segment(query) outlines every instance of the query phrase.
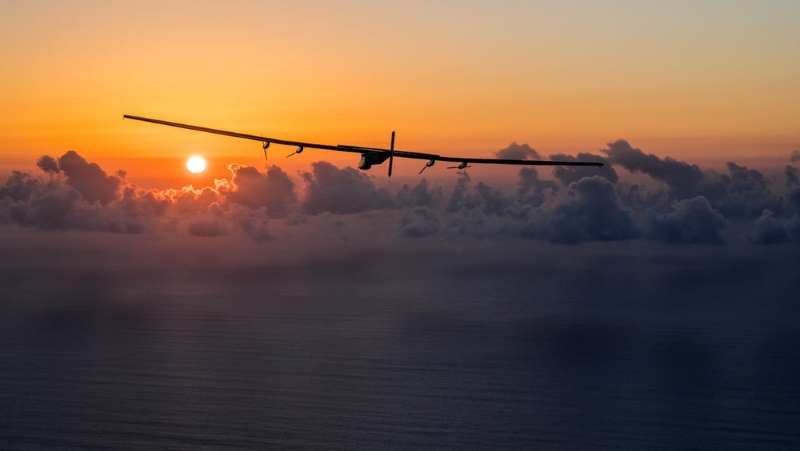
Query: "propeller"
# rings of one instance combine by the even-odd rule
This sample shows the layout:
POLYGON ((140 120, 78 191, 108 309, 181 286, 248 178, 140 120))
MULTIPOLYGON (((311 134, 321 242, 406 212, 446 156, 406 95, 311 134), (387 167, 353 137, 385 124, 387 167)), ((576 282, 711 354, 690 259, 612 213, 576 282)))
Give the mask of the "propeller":
POLYGON ((286 156, 286 158, 288 158, 296 154, 299 154, 303 152, 304 148, 303 146, 299 146, 296 151, 286 156))
POLYGON ((393 161, 394 150, 395 136, 395 131, 393 131, 391 137, 390 153, 389 160, 388 173, 388 177, 391 177, 392 173, 393 161))
POLYGON ((449 167, 446 169, 464 169, 470 167, 472 167, 468 165, 468 162, 463 162, 456 166, 449 167))
POLYGON ((434 165, 435 164, 435 160, 432 159, 427 162, 425 166, 420 170, 419 174, 421 175, 424 170, 429 167, 434 165))
POLYGON ((267 150, 270 146, 271 142, 269 141, 264 141, 263 144, 263 148, 264 152, 265 160, 268 160, 267 154, 267 150))

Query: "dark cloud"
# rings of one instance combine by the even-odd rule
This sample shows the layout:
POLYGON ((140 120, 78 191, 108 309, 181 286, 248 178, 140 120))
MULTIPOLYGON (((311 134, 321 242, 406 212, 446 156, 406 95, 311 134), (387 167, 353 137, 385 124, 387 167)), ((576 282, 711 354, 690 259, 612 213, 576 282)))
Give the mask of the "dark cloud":
POLYGON ((790 159, 791 162, 800 162, 800 150, 795 150, 791 152, 790 159))
POLYGON ((567 186, 585 177, 592 177, 597 175, 607 179, 612 183, 617 183, 618 176, 615 170, 609 165, 609 161, 601 156, 589 153, 579 153, 577 157, 561 154, 550 155, 550 159, 554 161, 575 162, 579 161, 588 162, 596 162, 603 163, 605 166, 601 168, 593 167, 571 166, 558 166, 554 168, 554 174, 563 186, 567 186))
POLYGON ((305 213, 315 215, 327 212, 334 214, 349 214, 378 209, 385 209, 392 206, 392 199, 387 189, 377 188, 367 175, 352 168, 340 169, 327 162, 314 162, 312 166, 312 173, 303 173, 302 177, 307 186, 306 198, 302 205, 302 209, 305 213))
MULTIPOLYGON (((68 185, 76 189, 84 199, 91 203, 97 201, 104 205, 117 198, 120 179, 115 176, 108 176, 97 164, 88 162, 74 151, 68 151, 58 159, 58 167, 66 176, 66 181, 68 185)), ((51 162, 44 156, 40 161, 40 167, 47 172, 51 170, 51 162)))
POLYGON ((614 241, 631 239, 639 236, 640 232, 628 210, 621 206, 611 181, 599 176, 585 178, 570 185, 568 199, 555 207, 550 223, 551 241, 558 243, 575 244, 587 241, 614 241))
POLYGON ((444 236, 471 236, 480 237, 505 236, 569 244, 591 241, 625 240, 638 237, 640 233, 630 212, 620 204, 613 185, 606 179, 598 176, 582 179, 559 191, 554 184, 540 190, 543 186, 534 176, 535 172, 521 171, 518 191, 512 194, 506 194, 501 190, 482 182, 473 186, 466 175, 460 176, 444 211, 432 219, 430 211, 418 212, 417 216, 406 215, 401 223, 402 228, 422 222, 426 227, 412 229, 414 236, 426 236, 437 231, 444 236))
POLYGON ((270 166, 265 173, 261 173, 255 168, 247 166, 231 165, 229 167, 233 175, 232 179, 233 189, 225 194, 229 201, 254 209, 262 207, 266 208, 267 215, 272 218, 282 218, 287 216, 291 208, 297 201, 293 182, 290 177, 277 166, 270 166))
POLYGON ((764 210, 762 216, 757 219, 754 224, 754 229, 751 235, 751 239, 758 244, 780 244, 789 241, 790 237, 784 225, 778 220, 774 216, 770 210, 764 210))
POLYGON ((407 236, 415 238, 420 238, 439 234, 440 226, 436 212, 426 207, 417 207, 405 212, 400 222, 400 230, 401 234, 407 236))
POLYGON ((228 212, 228 217, 231 222, 237 226, 237 228, 247 236, 257 241, 261 242, 270 240, 272 237, 268 229, 268 222, 269 212, 262 208, 255 210, 244 208, 233 208, 228 212))
POLYGON ((538 160, 542 159, 538 152, 527 144, 520 145, 515 142, 510 144, 507 148, 501 149, 495 152, 496 157, 502 159, 513 159, 520 160, 525 159, 538 160))
MULTIPOLYGON (((454 192, 450 202, 450 211, 461 211, 478 210, 484 214, 500 216, 504 215, 506 209, 510 207, 513 202, 513 198, 504 194, 503 190, 491 186, 483 182, 480 182, 469 190, 466 183, 461 183, 454 192)), ((462 178, 462 182, 469 179, 462 178)))
POLYGON ((653 210, 662 212, 666 212, 670 211, 670 201, 668 193, 664 189, 650 187, 644 184, 624 182, 619 182, 615 187, 621 203, 631 210, 642 214, 653 210))
POLYGON ((722 232, 728 224, 727 220, 718 212, 712 208, 707 199, 703 197, 677 201, 673 206, 673 211, 666 214, 657 214, 651 217, 649 222, 648 239, 669 244, 711 244, 716 245, 723 244, 722 232))
POLYGON ((798 172, 797 168, 793 167, 794 166, 787 165, 784 170, 784 174, 786 178, 786 182, 789 187, 793 187, 800 186, 800 180, 798 177, 798 172))
POLYGON ((787 200, 790 206, 794 209, 795 213, 800 213, 800 187, 790 190, 787 194, 787 200))
POLYGON ((81 196, 75 189, 59 189, 50 191, 34 197, 29 202, 13 205, 9 210, 9 215, 12 221, 24 227, 29 227, 41 230, 54 230, 70 228, 77 228, 75 210, 81 196))
POLYGON ((412 188, 405 183, 398 192, 395 197, 397 205, 401 207, 429 207, 435 204, 441 203, 442 197, 442 192, 441 188, 434 189, 430 189, 428 185, 427 180, 423 178, 419 183, 412 188))
POLYGON ((640 172, 648 175, 655 180, 665 183, 668 187, 673 198, 682 199, 696 196, 698 184, 703 180, 703 172, 698 166, 675 160, 669 157, 662 159, 653 154, 646 154, 639 149, 633 148, 626 140, 619 140, 609 144, 604 151, 608 156, 608 161, 612 164, 618 165, 632 172, 640 172))
POLYGON ((457 177, 456 185, 452 192, 448 202, 447 209, 448 212, 455 212, 460 210, 462 205, 463 199, 468 190, 471 179, 466 171, 459 171, 457 177))
POLYGON ((767 208, 775 212, 782 212, 783 208, 779 198, 775 196, 765 176, 756 170, 730 162, 727 164, 730 180, 726 187, 726 191, 715 202, 720 210, 726 217, 735 219, 756 218, 767 208))
POLYGON ((116 209, 109 209, 90 204, 84 201, 78 191, 70 187, 61 186, 56 188, 34 194, 25 202, 17 202, 7 206, 8 220, 22 227, 32 228, 38 230, 76 230, 101 231, 119 233, 142 233, 143 227, 135 217, 131 217, 116 209))
POLYGON ((522 167, 518 174, 517 191, 519 195, 524 195, 541 193, 545 190, 555 190, 556 186, 554 182, 549 180, 540 180, 538 172, 535 168, 527 167, 522 167))
POLYGON ((31 176, 31 174, 18 171, 13 171, 2 187, 0 187, 0 199, 8 198, 14 201, 27 201, 34 193, 42 191, 45 187, 45 182, 38 178, 31 176))
POLYGON ((58 162, 53 158, 49 156, 42 156, 37 162, 37 166, 47 173, 55 173, 59 172, 58 162))
POLYGON ((796 215, 786 219, 776 218, 772 211, 765 210, 762 214, 754 223, 752 232, 749 239, 756 243, 766 245, 780 244, 791 241, 800 241, 800 216, 796 215))
MULTIPOLYGON (((698 166, 667 157, 662 159, 652 154, 646 154, 639 149, 634 149, 625 141, 621 140, 610 144, 605 151, 609 156, 609 162, 619 165, 632 172, 640 172, 648 175, 655 180, 666 184, 670 201, 696 198, 702 196, 727 219, 735 220, 756 219, 764 209, 769 209, 778 214, 783 214, 783 201, 773 193, 769 180, 760 172, 732 162, 727 162, 727 174, 711 170, 702 171, 698 166)), ((663 212, 671 207, 671 201, 653 207, 663 212)))

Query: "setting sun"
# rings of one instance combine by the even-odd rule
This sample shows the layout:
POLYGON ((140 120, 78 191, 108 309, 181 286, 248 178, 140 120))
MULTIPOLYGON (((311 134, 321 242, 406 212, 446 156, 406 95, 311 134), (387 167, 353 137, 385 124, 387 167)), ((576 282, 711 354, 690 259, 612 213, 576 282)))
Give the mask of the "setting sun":
POLYGON ((188 170, 193 173, 200 173, 205 170, 207 165, 205 159, 199 156, 193 156, 188 159, 186 165, 188 170))

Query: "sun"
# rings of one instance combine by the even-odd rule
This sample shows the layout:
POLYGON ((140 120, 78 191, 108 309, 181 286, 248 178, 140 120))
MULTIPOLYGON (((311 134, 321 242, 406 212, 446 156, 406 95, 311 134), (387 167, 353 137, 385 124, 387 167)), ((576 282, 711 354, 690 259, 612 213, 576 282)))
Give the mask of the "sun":
POLYGON ((197 173, 203 172, 206 168, 207 165, 205 159, 199 156, 192 156, 187 160, 186 165, 187 168, 190 172, 197 173))

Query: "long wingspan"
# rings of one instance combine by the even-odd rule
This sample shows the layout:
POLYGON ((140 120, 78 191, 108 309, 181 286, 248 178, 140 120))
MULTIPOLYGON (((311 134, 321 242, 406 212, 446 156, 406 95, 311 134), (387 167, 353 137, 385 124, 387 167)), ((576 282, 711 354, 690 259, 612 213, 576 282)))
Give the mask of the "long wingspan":
MULTIPOLYGON (((294 153, 298 153, 307 148, 356 153, 361 154, 361 159, 358 165, 359 169, 368 169, 374 164, 380 164, 392 157, 427 160, 426 164, 422 170, 433 165, 437 161, 458 163, 457 168, 463 169, 472 163, 479 164, 530 165, 565 166, 589 166, 602 167, 604 163, 596 162, 575 162, 540 160, 527 160, 455 157, 443 156, 435 154, 414 152, 398 150, 391 149, 386 149, 346 145, 334 145, 288 140, 228 131, 173 122, 125 114, 123 118, 198 131, 257 141, 261 142, 266 153, 266 149, 272 143, 289 146, 295 146, 299 149, 294 153)), ((391 168, 389 174, 391 177, 391 168)))

